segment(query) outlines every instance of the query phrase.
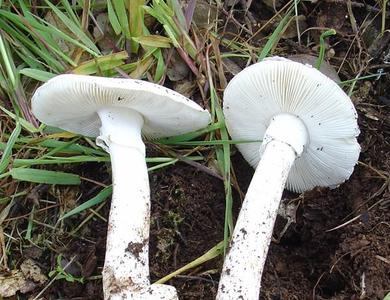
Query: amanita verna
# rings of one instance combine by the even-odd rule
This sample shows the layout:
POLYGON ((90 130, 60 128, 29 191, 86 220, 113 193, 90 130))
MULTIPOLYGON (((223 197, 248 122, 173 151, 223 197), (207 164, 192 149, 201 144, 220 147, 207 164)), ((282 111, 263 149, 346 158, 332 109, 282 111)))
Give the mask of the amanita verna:
POLYGON ((256 170, 249 187, 233 233, 229 251, 226 256, 219 285, 217 300, 235 299, 252 300, 258 299, 262 272, 266 258, 281 197, 284 187, 295 192, 302 192, 317 187, 335 187, 349 178, 358 159, 360 148, 356 138, 359 134, 356 111, 350 99, 336 83, 312 67, 281 58, 270 58, 246 68, 234 77, 225 90, 223 109, 228 130, 233 140, 262 140, 261 143, 238 144, 237 147, 244 157, 256 170))
POLYGON ((178 135, 203 128, 210 122, 210 114, 195 103, 176 92, 155 84, 139 80, 72 75, 68 74, 55 77, 37 89, 32 100, 32 111, 41 122, 75 133, 96 138, 96 143, 110 153, 112 167, 113 191, 107 236, 107 244, 103 276, 104 299, 177 299, 176 289, 172 286, 157 284, 150 285, 148 252, 150 213, 150 194, 148 176, 145 160, 145 146, 141 137, 156 138, 178 135))

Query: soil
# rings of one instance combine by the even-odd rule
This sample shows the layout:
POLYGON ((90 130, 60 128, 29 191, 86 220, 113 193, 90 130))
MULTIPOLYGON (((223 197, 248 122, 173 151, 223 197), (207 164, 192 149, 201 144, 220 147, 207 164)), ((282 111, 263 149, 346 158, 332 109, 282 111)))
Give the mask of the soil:
MULTIPOLYGON (((297 206, 295 221, 280 235, 287 220, 278 216, 274 233, 276 240, 271 244, 262 281, 261 300, 326 300, 356 299, 382 300, 390 290, 390 190, 389 186, 390 158, 390 75, 388 74, 375 80, 359 81, 352 97, 358 112, 361 131, 359 139, 363 151, 351 179, 336 189, 319 188, 301 195, 285 192, 283 202, 297 206)), ((152 281, 157 280, 200 256, 223 239, 224 210, 224 189, 222 181, 186 164, 178 163, 173 166, 150 174, 152 202, 152 213, 150 247, 150 268, 152 281)), ((329 60, 339 73, 341 80, 351 79, 358 72, 375 74, 381 69, 390 72, 385 56, 390 55, 389 34, 376 38, 380 34, 367 34, 356 44, 346 1, 314 1, 304 4, 303 12, 308 27, 335 27, 339 35, 330 38, 327 51, 329 60)), ((46 273, 57 265, 56 257, 62 253, 62 266, 69 265, 67 271, 76 277, 100 275, 104 260, 106 222, 102 219, 108 217, 109 200, 99 213, 102 218, 93 218, 73 236, 69 234, 69 229, 80 223, 86 215, 69 217, 44 250, 33 246, 22 250, 20 259, 33 258, 46 273)), ((184 300, 215 299, 220 271, 223 263, 221 256, 168 281, 178 289, 179 298, 184 300)), ((51 284, 44 294, 44 299, 102 299, 101 282, 98 278, 83 283, 58 280, 51 284)), ((58 187, 54 190, 43 187, 35 193, 57 200, 60 194, 63 203, 80 195, 79 203, 90 198, 98 189, 93 183, 83 183, 81 191, 58 187)), ((274 53, 283 56, 300 53, 316 55, 319 35, 304 33, 301 40, 309 38, 314 42, 304 46, 298 44, 296 38, 282 39, 274 53)), ((375 1, 353 2, 352 9, 357 23, 363 27, 367 16, 374 25, 367 25, 367 31, 378 32, 378 10, 373 9, 375 1)), ((240 188, 245 193, 254 171, 236 151, 232 158, 234 171, 240 188)), ((102 164, 85 164, 80 167, 80 173, 90 178, 109 184, 109 174, 102 164)), ((259 1, 253 1, 249 11, 252 17, 262 25, 274 14, 271 8, 259 1)), ((246 22, 241 4, 237 4, 235 15, 237 22, 246 22)), ((234 191, 234 211, 237 218, 242 198, 234 191)), ((29 212, 27 208, 20 207, 9 216, 16 216, 29 212)), ((262 36, 256 35, 252 42, 261 46, 265 42, 262 36)), ((235 22, 227 22, 227 28, 236 26, 235 22)), ((237 65, 243 65, 244 61, 237 61, 237 65)), ((387 17, 387 29, 390 21, 387 17)))

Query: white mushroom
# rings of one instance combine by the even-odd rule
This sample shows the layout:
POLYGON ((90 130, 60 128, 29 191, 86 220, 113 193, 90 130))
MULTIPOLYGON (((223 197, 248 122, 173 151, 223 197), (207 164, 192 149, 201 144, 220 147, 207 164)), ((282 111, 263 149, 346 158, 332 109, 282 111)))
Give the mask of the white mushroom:
POLYGON ((217 300, 233 299, 251 300, 258 299, 262 272, 266 258, 281 197, 285 185, 290 191, 301 192, 320 186, 337 186, 349 178, 358 159, 360 148, 356 138, 359 133, 356 111, 350 99, 337 84, 314 68, 285 59, 275 57, 253 65, 245 69, 234 77, 227 87, 224 94, 224 111, 227 127, 233 140, 262 140, 262 143, 237 144, 238 148, 244 157, 256 170, 249 187, 236 224, 229 250, 225 259, 218 290, 217 300))
POLYGON ((145 147, 141 135, 150 138, 157 138, 177 135, 203 128, 210 122, 210 116, 208 112, 190 100, 175 92, 159 85, 139 80, 85 76, 68 74, 55 77, 36 90, 32 100, 32 110, 36 117, 44 123, 87 136, 97 137, 96 142, 110 154, 112 163, 113 193, 108 227, 105 262, 103 272, 103 287, 105 299, 177 299, 176 290, 171 286, 155 284, 151 285, 149 277, 149 259, 148 255, 150 212, 150 191, 145 156, 145 147))

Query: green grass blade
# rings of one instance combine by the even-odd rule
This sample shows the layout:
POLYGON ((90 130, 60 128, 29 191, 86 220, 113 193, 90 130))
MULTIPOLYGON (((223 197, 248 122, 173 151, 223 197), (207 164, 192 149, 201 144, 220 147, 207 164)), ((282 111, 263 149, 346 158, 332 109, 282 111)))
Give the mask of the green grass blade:
POLYGON ((6 197, 0 198, 0 204, 2 205, 7 203, 18 197, 25 196, 29 193, 26 191, 21 191, 23 192, 16 193, 8 197, 6 197))
POLYGON ((12 88, 13 90, 16 86, 16 79, 14 70, 12 62, 10 60, 6 46, 3 40, 3 38, 1 32, 0 33, 0 56, 5 67, 6 73, 8 77, 8 79, 11 83, 12 84, 12 88))
POLYGON ((23 128, 31 133, 37 133, 38 131, 38 129, 33 126, 35 125, 33 125, 24 119, 15 115, 15 114, 5 108, 1 106, 0 105, 0 110, 1 110, 11 118, 17 122, 21 122, 20 123, 23 128))
POLYGON ((27 230, 26 229, 25 239, 30 240, 31 240, 33 227, 34 222, 33 224, 35 209, 35 205, 33 205, 32 209, 29 216, 27 230))
POLYGON ((142 37, 143 32, 144 20, 144 14, 143 5, 145 4, 145 0, 130 0, 128 1, 129 5, 129 26, 130 34, 132 38, 131 47, 131 51, 134 53, 138 53, 139 43, 137 39, 142 37))
POLYGON ((291 20, 292 10, 290 9, 283 18, 269 38, 267 42, 260 53, 258 57, 258 61, 262 60, 269 55, 278 42, 284 29, 289 23, 291 20))
POLYGON ((80 205, 63 215, 59 220, 63 220, 69 217, 80 213, 88 209, 89 208, 101 203, 107 199, 112 194, 112 190, 113 190, 112 186, 107 186, 109 187, 106 187, 97 194, 96 196, 92 198, 80 205))
MULTIPOLYGON (((233 204, 230 167, 231 167, 230 154, 230 145, 224 144, 222 148, 217 148, 216 155, 222 171, 224 179, 225 197, 225 214, 224 237, 224 253, 226 253, 230 236, 234 229, 232 212, 233 204)), ((211 97, 216 104, 215 107, 216 115, 219 122, 224 122, 224 116, 221 107, 217 101, 217 97, 216 93, 213 88, 211 91, 211 97)), ((225 140, 229 139, 229 135, 225 126, 220 128, 221 139, 225 140)))
POLYGON ((112 0, 115 11, 118 18, 119 23, 121 27, 121 30, 124 34, 127 39, 129 39, 131 38, 129 28, 129 23, 126 11, 125 3, 124 0, 112 0))
MULTIPOLYGON (((95 57, 98 57, 100 54, 100 52, 93 43, 93 48, 91 48, 76 39, 71 37, 53 25, 43 19, 36 17, 42 23, 38 23, 37 28, 40 32, 45 31, 50 33, 51 35, 56 36, 68 42, 73 44, 78 47, 79 47, 95 57), (97 51, 93 50, 96 49, 97 51)), ((76 63, 74 62, 68 57, 57 47, 55 47, 53 43, 48 44, 54 52, 59 55, 64 59, 70 64, 76 67, 76 63)))
POLYGON ((124 64, 125 62, 124 60, 128 58, 128 54, 125 50, 120 52, 114 53, 103 56, 84 62, 74 69, 73 70, 74 73, 79 74, 89 75, 99 73, 106 71, 109 71, 124 64))
MULTIPOLYGON (((55 157, 45 156, 45 158, 27 159, 17 159, 13 160, 13 167, 27 167, 37 165, 64 164, 80 163, 93 162, 110 162, 110 157, 108 156, 104 157, 100 157, 80 155, 81 156, 63 157, 55 157)), ((146 163, 170 163, 176 159, 168 157, 150 157, 146 158, 146 163)), ((204 158, 200 156, 187 156, 186 158, 194 161, 201 160, 204 158)), ((1 150, 1 144, 0 147, 1 150)))
POLYGON ((0 27, 11 36, 12 36, 14 41, 18 46, 15 51, 21 58, 25 62, 32 66, 31 61, 35 61, 35 67, 41 67, 46 64, 47 67, 58 72, 62 72, 64 69, 63 65, 51 55, 50 55, 46 49, 42 49, 42 47, 37 47, 33 41, 32 41, 18 29, 11 26, 5 22, 5 16, 0 9, 0 16, 4 17, 0 19, 0 27), (41 61, 37 59, 41 57, 41 61))
POLYGON ((198 137, 204 134, 217 130, 221 128, 221 124, 219 123, 215 123, 210 125, 203 129, 202 129, 192 132, 180 135, 174 137, 162 138, 155 141, 158 143, 169 145, 176 144, 182 142, 186 142, 198 137))
POLYGON ((107 0, 107 4, 108 16, 109 21, 116 35, 117 35, 121 34, 122 30, 121 29, 121 25, 116 14, 112 4, 112 2, 111 0, 107 0))
POLYGON ((132 40, 136 41, 138 43, 143 45, 144 46, 148 46, 158 48, 170 48, 171 46, 171 39, 169 38, 157 35, 150 35, 148 36, 132 37, 132 40))
POLYGON ((336 31, 333 29, 331 29, 324 32, 320 35, 320 45, 319 56, 316 63, 316 68, 319 70, 324 59, 325 53, 325 38, 336 34, 336 31))
MULTIPOLYGON (((14 22, 14 24, 21 26, 25 26, 28 28, 24 28, 28 30, 29 26, 34 27, 38 25, 40 25, 39 22, 34 16, 31 12, 31 8, 29 8, 26 4, 24 0, 18 0, 19 4, 21 9, 22 9, 22 14, 24 18, 20 17, 20 15, 19 14, 15 14, 16 17, 20 19, 20 24, 14 22)), ((46 32, 40 32, 42 38, 46 41, 50 43, 51 39, 51 35, 46 32)), ((41 41, 38 38, 37 43, 39 46, 43 46, 41 41)))
POLYGON ((147 6, 143 6, 144 10, 149 14, 158 20, 159 23, 162 24, 166 33, 175 47, 177 48, 181 47, 179 41, 183 37, 184 39, 183 46, 190 56, 193 58, 197 55, 197 51, 193 45, 191 40, 186 33, 186 29, 181 29, 174 21, 175 14, 173 10, 163 1, 159 1, 155 0, 151 7, 147 6))
POLYGON ((357 82, 357 81, 362 80, 370 79, 375 78, 379 78, 389 73, 384 72, 386 73, 374 74, 368 75, 355 78, 352 79, 339 82, 339 85, 342 86, 357 82))
POLYGON ((39 81, 45 82, 54 77, 57 75, 52 73, 40 70, 31 68, 25 68, 21 70, 20 69, 19 73, 26 76, 36 80, 39 81))
POLYGON ((21 132, 21 126, 19 122, 17 122, 15 128, 10 136, 0 161, 0 173, 2 173, 7 167, 10 161, 12 153, 12 150, 17 139, 21 132))
MULTIPOLYGON (((50 150, 51 154, 56 153, 71 155, 84 155, 88 156, 93 155, 101 157, 108 157, 108 155, 104 150, 96 149, 78 144, 73 141, 69 143, 69 142, 60 141, 50 138, 42 140, 43 139, 32 138, 20 137, 14 147, 19 149, 22 147, 28 149, 35 149, 41 151, 44 149, 46 150, 50 150)), ((4 150, 7 144, 4 143, 0 142, 0 150, 4 150)), ((48 156, 47 152, 45 155, 48 156)))
POLYGON ((220 139, 222 140, 201 141, 178 142, 174 143, 176 145, 195 146, 204 146, 223 145, 233 145, 238 144, 257 143, 261 143, 261 140, 224 140, 220 139))
POLYGON ((48 158, 40 159, 42 158, 32 159, 15 159, 12 166, 16 167, 27 166, 25 167, 36 165, 62 164, 80 163, 91 162, 110 162, 110 158, 108 157, 103 157, 83 156, 75 156, 71 157, 58 157, 48 158))
MULTIPOLYGON (((70 4, 70 1, 66 0, 61 0, 61 3, 65 9, 68 15, 69 16, 71 17, 73 22, 79 26, 81 29, 81 25, 79 20, 77 16, 72 8, 70 4)), ((80 2, 88 1, 89 0, 84 0, 80 2)), ((82 3, 81 4, 82 6, 82 3)))
MULTIPOLYGON (((70 58, 62 52, 54 38, 57 35, 64 35, 69 39, 71 39, 64 34, 59 30, 49 23, 32 14, 27 8, 23 8, 24 17, 4 10, 0 10, 0 15, 15 27, 17 27, 21 30, 27 32, 24 34, 21 33, 17 36, 20 43, 32 51, 34 50, 35 55, 41 57, 45 60, 47 67, 52 68, 57 71, 64 70, 64 65, 62 65, 62 61, 58 61, 60 58, 69 63, 74 64, 70 58), (44 24, 49 24, 48 26, 44 26, 44 24), (56 34, 53 32, 57 30, 56 34)), ((15 36, 8 28, 9 34, 15 36)))
POLYGON ((75 35, 83 44, 96 53, 100 53, 100 51, 96 46, 94 42, 85 34, 81 28, 81 25, 75 23, 62 12, 54 5, 53 4, 46 0, 45 2, 49 5, 54 12, 68 29, 75 34, 75 35))
POLYGON ((167 0, 169 6, 174 12, 176 19, 177 17, 178 22, 182 28, 186 31, 188 31, 187 24, 182 8, 182 4, 177 0, 167 0))
POLYGON ((166 68, 163 55, 162 56, 162 52, 159 48, 155 53, 155 54, 157 61, 156 69, 154 77, 154 81, 157 82, 159 82, 163 77, 165 73, 166 68))
POLYGON ((180 46, 177 35, 175 33, 173 29, 168 25, 163 25, 164 28, 166 32, 173 44, 176 48, 179 48, 180 46))
MULTIPOLYGON (((224 235, 223 248, 225 254, 227 249, 230 236, 234 229, 232 212, 233 202, 231 182, 231 172, 230 149, 230 144, 225 144, 216 148, 217 161, 219 165, 224 180, 225 198, 225 214, 224 235)), ((212 79, 211 70, 209 65, 207 69, 208 72, 210 88, 210 94, 212 119, 215 120, 215 116, 216 117, 220 126, 220 133, 222 140, 228 140, 229 136, 225 125, 225 121, 223 112, 212 79)))
POLYGON ((47 184, 70 185, 80 185, 81 181, 79 176, 75 174, 62 172, 44 170, 27 168, 15 168, 10 171, 10 175, 11 175, 13 179, 21 181, 26 181, 30 182, 47 184))
POLYGON ((76 136, 76 137, 64 143, 63 145, 56 148, 50 149, 48 152, 41 156, 41 159, 44 158, 52 156, 60 152, 67 147, 76 143, 80 138, 81 137, 76 136))
POLYGON ((95 149, 77 144, 76 143, 70 144, 66 142, 52 139, 47 139, 49 140, 45 140, 38 143, 39 145, 45 148, 53 148, 57 150, 54 152, 61 153, 66 153, 90 155, 94 155, 107 156, 107 153, 104 151, 99 149, 95 149))
POLYGON ((150 172, 160 169, 164 168, 168 166, 176 164, 179 160, 180 159, 172 159, 171 161, 165 162, 148 168, 148 172, 150 172))

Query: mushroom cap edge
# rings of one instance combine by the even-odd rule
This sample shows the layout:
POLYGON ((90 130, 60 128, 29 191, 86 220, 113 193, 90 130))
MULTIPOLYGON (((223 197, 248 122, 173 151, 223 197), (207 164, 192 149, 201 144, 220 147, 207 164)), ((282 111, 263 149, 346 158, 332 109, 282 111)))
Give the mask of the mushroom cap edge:
POLYGON ((68 74, 62 74, 51 79, 36 90, 32 98, 32 110, 35 116, 43 123, 75 133, 92 137, 98 136, 101 123, 97 111, 102 107, 114 106, 132 109, 140 113, 144 119, 142 134, 148 138, 157 138, 177 135, 196 130, 206 127, 210 120, 210 113, 191 100, 172 90, 156 84, 145 81, 132 79, 113 78, 68 74))

